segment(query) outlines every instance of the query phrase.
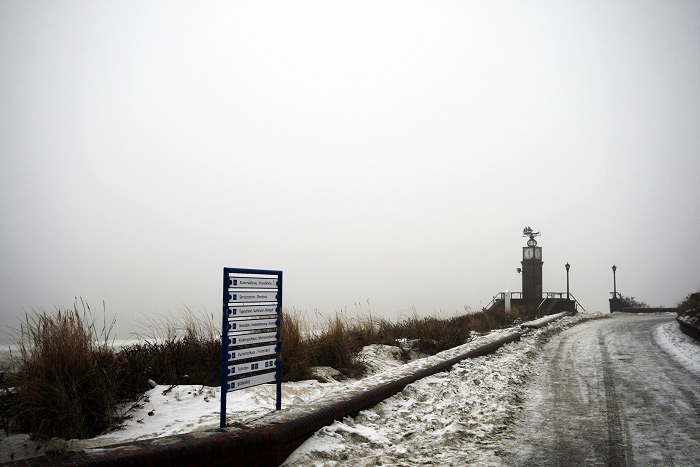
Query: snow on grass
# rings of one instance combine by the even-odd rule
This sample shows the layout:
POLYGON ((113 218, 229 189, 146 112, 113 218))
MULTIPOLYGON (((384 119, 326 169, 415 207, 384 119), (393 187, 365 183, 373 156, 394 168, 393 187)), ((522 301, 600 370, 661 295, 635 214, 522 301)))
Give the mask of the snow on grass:
POLYGON ((660 325, 655 328, 652 334, 655 342, 676 361, 690 372, 700 376, 700 342, 683 333, 680 329, 677 322, 672 321, 660 325))
MULTIPOLYGON (((527 384, 539 371, 537 356, 550 336, 579 322, 598 315, 581 314, 565 318, 536 331, 529 331, 520 341, 506 345, 494 354, 460 362, 449 371, 425 378, 406 387, 404 391, 353 417, 348 417, 318 431, 287 459, 288 466, 354 464, 359 465, 414 465, 426 462, 443 465, 487 464, 498 461, 488 439, 502 431, 520 408, 520 401, 529 389, 527 384)), ((477 338, 461 346, 433 356, 401 363, 399 347, 374 345, 364 349, 361 355, 370 368, 369 376, 361 380, 334 381, 323 383, 313 380, 283 384, 283 411, 275 411, 276 385, 264 385, 227 393, 227 420, 232 427, 244 427, 288 420, 328 404, 435 364, 497 339, 513 330, 501 330, 477 338)), ((53 441, 54 448, 77 450, 174 434, 216 429, 219 425, 220 387, 184 386, 157 386, 149 391, 140 406, 132 411, 122 427, 89 440, 53 441)), ((655 328, 654 338, 666 351, 684 354, 686 362, 700 374, 700 346, 681 333, 675 321, 655 328)), ((28 435, 0 435, 0 462, 8 461, 13 453, 15 458, 42 455, 45 450, 29 440, 28 435)))
MULTIPOLYGON (((453 412, 455 416, 468 408, 479 416, 504 410, 501 406, 483 396, 493 391, 502 391, 504 382, 518 380, 506 370, 489 371, 475 377, 466 376, 474 390, 468 388, 462 391, 457 383, 450 383, 448 373, 426 378, 370 411, 362 411, 357 420, 343 420, 321 430, 321 440, 312 451, 322 458, 321 451, 342 453, 341 440, 352 439, 356 445, 373 446, 377 449, 395 445, 395 436, 382 426, 391 413, 399 413, 406 423, 412 421, 420 423, 413 431, 403 424, 398 425, 410 439, 415 433, 433 431, 443 437, 451 438, 465 435, 479 437, 493 430, 493 423, 487 420, 465 424, 456 418, 443 426, 439 422, 442 413, 453 412), (441 402, 449 392, 455 396, 463 392, 461 401, 441 402)), ((264 385, 227 393, 227 419, 230 426, 242 428, 293 419, 310 411, 438 363, 500 338, 513 329, 497 331, 477 338, 463 345, 432 356, 402 363, 400 347, 373 344, 362 351, 361 357, 369 367, 369 376, 363 379, 323 383, 313 380, 283 384, 282 411, 275 411, 276 385, 264 385)), ((220 388, 185 385, 172 387, 159 385, 147 392, 140 404, 132 410, 122 426, 94 438, 85 440, 54 440, 47 446, 40 446, 24 434, 0 435, 0 462, 40 455, 51 451, 96 448, 113 444, 219 428, 220 388)), ((490 367, 499 363, 488 357, 463 362, 457 374, 462 375, 466 368, 490 367)), ((398 456, 409 455, 411 450, 399 447, 389 449, 398 456)), ((510 358, 517 360, 522 357, 516 353, 510 358)), ((313 439, 304 446, 314 446, 313 439)))
POLYGON ((366 365, 366 375, 373 375, 402 365, 401 356, 401 349, 395 346, 376 344, 371 344, 363 348, 358 355, 358 359, 366 365))

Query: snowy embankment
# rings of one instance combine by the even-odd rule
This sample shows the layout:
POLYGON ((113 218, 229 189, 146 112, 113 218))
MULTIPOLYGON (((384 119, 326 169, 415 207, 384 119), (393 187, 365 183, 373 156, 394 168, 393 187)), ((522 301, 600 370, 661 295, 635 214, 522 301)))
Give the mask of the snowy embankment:
MULTIPOLYGON (((592 315, 583 314, 555 322, 544 328, 524 336, 520 341, 506 345, 491 355, 461 362, 448 371, 419 381, 409 386, 401 393, 354 417, 347 417, 319 430, 290 456, 284 466, 380 465, 467 465, 495 466, 503 464, 500 449, 510 421, 522 410, 522 399, 542 397, 533 386, 526 384, 542 370, 547 358, 541 350, 552 335, 592 315)), ((672 321, 654 328, 653 339, 661 348, 689 370, 700 375, 700 345, 679 331, 678 324, 672 321)))
POLYGON ((571 318, 565 318, 540 329, 525 332, 519 342, 510 343, 490 355, 462 361, 453 366, 451 370, 422 379, 408 386, 400 393, 353 417, 348 417, 318 431, 288 458, 284 465, 297 466, 344 464, 350 460, 357 465, 462 465, 495 460, 493 450, 487 447, 491 435, 502 431, 518 409, 528 379, 538 372, 536 356, 550 336, 592 315, 579 315, 571 318))
POLYGON ((681 332, 679 328, 678 323, 674 321, 654 328, 653 337, 654 341, 669 355, 688 371, 700 377, 700 343, 689 336, 681 332))
MULTIPOLYGON (((489 446, 490 436, 503 430, 518 409, 528 380, 538 372, 537 355, 550 336, 585 319, 602 315, 582 314, 562 319, 543 328, 525 333, 521 340, 507 345, 492 355, 460 362, 449 371, 425 378, 407 386, 403 391, 370 409, 321 429, 287 460, 287 465, 331 465, 342 462, 352 453, 353 462, 362 465, 386 464, 413 465, 421 459, 448 464, 461 464, 467 459, 488 461, 494 452, 489 446)), ((370 376, 358 381, 348 380, 341 382, 328 378, 329 382, 307 381, 283 384, 283 411, 275 412, 275 385, 265 385, 229 393, 227 399, 227 417, 231 427, 250 427, 292 419, 331 402, 448 359, 497 339, 516 329, 498 331, 472 340, 468 343, 437 355, 401 364, 397 347, 375 345, 364 348, 363 357, 370 367, 370 376)), ((89 440, 53 440, 51 449, 78 450, 181 433, 218 429, 220 388, 196 386, 157 386, 149 392, 141 405, 133 410, 122 427, 89 440)), ((26 434, 0 438, 0 462, 43 454, 44 449, 29 440, 26 434)), ((678 349, 684 340, 670 330, 659 337, 670 349, 678 349)))

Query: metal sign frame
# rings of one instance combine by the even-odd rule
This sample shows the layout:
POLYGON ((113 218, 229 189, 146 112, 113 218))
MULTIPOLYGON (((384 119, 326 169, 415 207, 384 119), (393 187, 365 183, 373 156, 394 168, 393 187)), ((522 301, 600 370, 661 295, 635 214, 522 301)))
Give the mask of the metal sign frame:
POLYGON ((223 268, 221 380, 221 402, 220 425, 223 429, 226 425, 226 401, 228 392, 268 383, 277 382, 276 409, 281 410, 281 350, 282 346, 281 333, 283 281, 283 271, 272 270, 233 268, 223 268))

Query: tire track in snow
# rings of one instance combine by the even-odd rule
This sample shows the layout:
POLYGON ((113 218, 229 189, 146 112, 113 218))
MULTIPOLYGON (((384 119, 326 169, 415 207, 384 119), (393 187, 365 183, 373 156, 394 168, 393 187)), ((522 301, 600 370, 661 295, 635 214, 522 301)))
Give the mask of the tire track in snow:
POLYGON ((696 375, 682 367, 650 341, 655 326, 669 322, 673 317, 665 315, 614 315, 607 318, 582 324, 557 336, 546 349, 542 360, 545 367, 542 377, 537 381, 531 398, 526 400, 524 412, 503 441, 502 454, 503 462, 508 466, 613 465, 665 465, 686 466, 697 465, 697 454, 700 450, 700 405, 700 386, 696 375))
MULTIPOLYGON (((601 329, 598 329, 598 343, 600 350, 602 359, 601 363, 603 371, 603 380, 605 391, 606 407, 607 411, 606 415, 608 431, 608 438, 607 465, 610 466, 620 467, 628 465, 628 458, 625 446, 625 438, 622 425, 620 418, 620 409, 616 393, 611 360, 601 329)), ((630 458, 629 465, 634 463, 630 458)))

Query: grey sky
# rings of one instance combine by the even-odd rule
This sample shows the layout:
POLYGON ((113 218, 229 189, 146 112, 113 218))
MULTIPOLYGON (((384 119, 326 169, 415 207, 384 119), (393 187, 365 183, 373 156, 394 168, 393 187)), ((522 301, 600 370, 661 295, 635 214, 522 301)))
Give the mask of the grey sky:
POLYGON ((571 290, 588 310, 607 310, 613 263, 618 264, 618 291, 656 305, 672 305, 700 287, 700 7, 697 1, 270 1, 198 2, 84 1, 38 2, 0 1, 0 325, 14 325, 24 310, 71 306, 77 295, 117 316, 120 327, 183 307, 219 314, 222 267, 283 269, 285 276, 285 305, 310 312, 368 311, 393 318, 415 306, 420 315, 481 307, 498 291, 520 289, 521 230, 527 224, 542 232, 545 291, 565 291, 564 263, 571 263, 571 290))

